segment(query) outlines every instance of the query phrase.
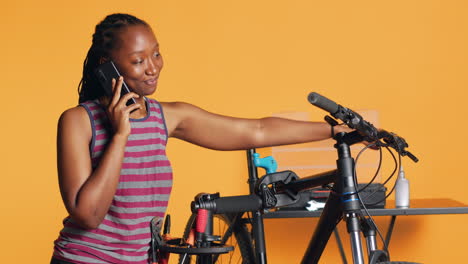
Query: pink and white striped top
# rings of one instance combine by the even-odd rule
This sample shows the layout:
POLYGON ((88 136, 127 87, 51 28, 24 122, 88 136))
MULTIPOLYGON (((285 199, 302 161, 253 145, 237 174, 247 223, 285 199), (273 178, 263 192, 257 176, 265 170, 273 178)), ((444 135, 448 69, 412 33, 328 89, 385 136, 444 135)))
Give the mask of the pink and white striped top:
MULTIPOLYGON (((166 154, 166 146, 168 135, 161 106, 158 102, 152 99, 145 98, 148 112, 147 117, 140 119, 130 119, 131 125, 131 134, 128 139, 121 171, 120 181, 111 206, 103 221, 98 228, 91 230, 84 229, 78 225, 70 217, 64 218, 64 227, 61 231, 59 237, 54 243, 54 258, 81 264, 102 264, 106 263, 127 264, 145 264, 149 263, 148 253, 150 246, 151 235, 150 230, 150 220, 156 216, 164 216, 167 206, 172 186, 172 170, 166 154)), ((93 168, 96 168, 105 149, 112 136, 110 128, 110 124, 103 106, 97 100, 85 102, 81 104, 87 111, 90 117, 93 135, 90 147, 90 152, 93 168)))

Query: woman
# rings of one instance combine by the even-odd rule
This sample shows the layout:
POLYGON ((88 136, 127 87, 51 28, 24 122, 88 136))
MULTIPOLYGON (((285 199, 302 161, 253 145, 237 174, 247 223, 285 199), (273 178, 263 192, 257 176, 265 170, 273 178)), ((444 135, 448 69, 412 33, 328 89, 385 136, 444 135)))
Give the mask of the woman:
MULTIPOLYGON (((157 40, 149 25, 136 17, 125 14, 108 15, 96 28, 92 45, 85 60, 82 80, 80 84, 80 105, 65 111, 60 118, 58 126, 58 167, 60 188, 63 200, 69 215, 64 221, 64 227, 55 243, 52 263, 148 263, 148 255, 150 236, 149 222, 152 217, 164 215, 172 184, 171 168, 165 153, 167 138, 174 137, 204 147, 219 150, 236 150, 315 141, 330 138, 330 125, 318 122, 303 122, 277 118, 249 119, 234 118, 210 113, 190 104, 178 102, 160 103, 147 97, 155 92, 163 63, 157 40), (113 81, 113 97, 107 97, 94 75, 97 65, 113 60, 123 77, 113 81), (123 80, 133 91, 120 98, 123 80), (129 106, 125 103, 132 97, 137 102, 129 106)), ((350 129, 336 126, 335 131, 339 132, 350 129)))

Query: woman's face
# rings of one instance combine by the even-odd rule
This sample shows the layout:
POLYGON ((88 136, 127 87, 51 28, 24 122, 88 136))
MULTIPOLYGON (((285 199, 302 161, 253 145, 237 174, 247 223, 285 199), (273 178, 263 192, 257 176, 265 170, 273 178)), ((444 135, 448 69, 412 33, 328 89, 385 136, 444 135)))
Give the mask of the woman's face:
POLYGON ((143 25, 132 25, 123 29, 118 34, 118 39, 115 48, 111 51, 110 56, 123 76, 126 83, 134 93, 145 96, 153 94, 155 92, 160 72, 163 66, 163 61, 159 51, 159 45, 150 27, 143 25))

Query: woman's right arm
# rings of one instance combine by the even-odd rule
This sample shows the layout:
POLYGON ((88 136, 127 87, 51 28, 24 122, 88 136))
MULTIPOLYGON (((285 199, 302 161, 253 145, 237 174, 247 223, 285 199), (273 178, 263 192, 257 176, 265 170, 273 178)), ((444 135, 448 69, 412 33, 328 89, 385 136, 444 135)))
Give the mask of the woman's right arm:
MULTIPOLYGON (((86 110, 82 107, 75 107, 64 112, 59 119, 57 141, 58 170, 60 190, 66 208, 71 217, 82 227, 90 229, 97 228, 104 218, 110 207, 119 182, 120 172, 125 150, 125 146, 130 132, 129 112, 141 106, 137 104, 126 108, 124 99, 120 100, 120 89, 119 88, 107 110, 115 131, 97 167, 93 171, 89 149, 92 132, 90 121, 86 110)), ((132 93, 125 95, 124 98, 137 97, 132 93)))

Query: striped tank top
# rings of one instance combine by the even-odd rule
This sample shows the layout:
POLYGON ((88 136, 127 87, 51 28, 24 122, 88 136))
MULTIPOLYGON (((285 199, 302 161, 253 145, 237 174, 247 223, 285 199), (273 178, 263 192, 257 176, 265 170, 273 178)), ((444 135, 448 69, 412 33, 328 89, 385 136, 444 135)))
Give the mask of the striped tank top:
MULTIPOLYGON (((64 219, 64 226, 60 233, 59 237, 54 243, 54 258, 81 264, 115 263, 120 264, 145 264, 149 263, 148 253, 151 239, 150 224, 151 219, 156 216, 164 217, 172 186, 172 170, 166 154, 166 146, 168 135, 161 105, 153 99, 146 98, 147 116, 141 119, 130 119, 131 125, 131 132, 126 145, 119 183, 110 208, 101 224, 94 230, 85 229, 76 224, 72 218, 68 217, 64 219)), ((104 151, 112 136, 109 121, 104 107, 96 100, 79 104, 85 108, 91 120, 92 132, 92 140, 90 146, 90 152, 93 169, 97 167, 104 151)))

